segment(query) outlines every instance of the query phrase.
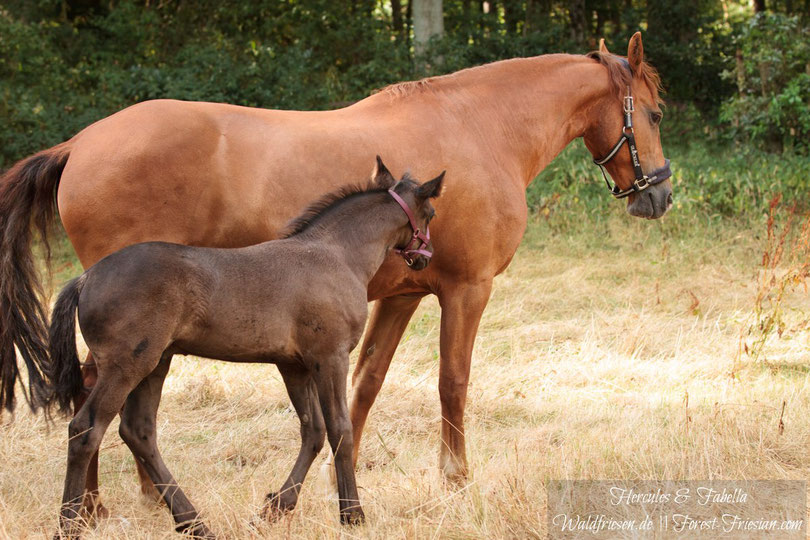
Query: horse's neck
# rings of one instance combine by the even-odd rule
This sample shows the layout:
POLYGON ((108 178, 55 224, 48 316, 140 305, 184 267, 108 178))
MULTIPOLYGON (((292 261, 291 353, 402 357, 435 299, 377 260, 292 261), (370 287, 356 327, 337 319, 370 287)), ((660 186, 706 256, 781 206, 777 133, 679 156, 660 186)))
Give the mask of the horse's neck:
POLYGON ((583 56, 567 55, 548 55, 538 57, 503 61, 420 82, 397 85, 373 97, 380 106, 408 108, 414 121, 420 117, 431 124, 444 123, 447 140, 436 137, 435 145, 451 142, 456 148, 464 148, 457 140, 463 137, 475 137, 478 149, 484 151, 475 158, 493 160, 501 170, 518 178, 525 188, 572 140, 583 135, 592 120, 590 112, 595 104, 609 94, 609 82, 604 69, 598 63, 583 56))

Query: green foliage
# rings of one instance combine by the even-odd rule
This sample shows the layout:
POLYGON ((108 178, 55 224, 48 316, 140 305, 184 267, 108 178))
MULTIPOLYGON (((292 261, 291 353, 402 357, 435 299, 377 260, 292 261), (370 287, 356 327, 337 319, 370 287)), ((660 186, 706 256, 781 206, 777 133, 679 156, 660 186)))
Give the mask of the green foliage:
MULTIPOLYGON (((598 37, 606 37, 610 50, 622 54, 631 33, 644 28, 645 56, 660 70, 671 102, 662 131, 667 155, 672 158, 676 206, 669 223, 695 216, 730 216, 761 212, 765 200, 778 191, 791 200, 804 200, 810 165, 807 157, 810 138, 810 35, 806 21, 780 14, 762 14, 751 20, 747 2, 635 0, 577 4, 587 12, 576 15, 573 3, 502 0, 486 13, 476 0, 444 0, 445 36, 433 42, 425 58, 413 58, 407 0, 400 0, 401 16, 396 23, 387 0, 264 0, 245 2, 202 0, 193 3, 176 1, 8 0, 0 11, 0 169, 33 152, 67 139, 92 122, 137 102, 158 98, 216 101, 259 107, 313 110, 340 107, 388 84, 429 74, 444 73, 504 58, 558 52, 581 53, 596 47, 598 37), (767 149, 788 149, 778 161, 758 149, 729 145, 722 130, 727 129, 739 142, 752 141, 767 149), (722 116, 728 126, 718 126, 714 111, 723 100, 722 116), (585 26, 571 24, 580 15, 585 26)), ((579 142, 563 152, 527 190, 528 205, 553 224, 577 226, 582 217, 599 221, 609 212, 621 211, 621 204, 611 200, 586 148, 579 142)))
POLYGON ((645 54, 651 63, 665 76, 666 88, 669 99, 690 102, 705 112, 714 113, 723 98, 730 95, 734 89, 733 83, 718 76, 734 56, 733 33, 738 29, 742 15, 726 17, 720 3, 707 0, 681 0, 675 1, 649 0, 648 32, 644 36, 645 54))
POLYGON ((721 119, 729 123, 732 135, 740 141, 755 144, 773 150, 788 148, 804 154, 810 153, 810 24, 804 23, 797 17, 762 13, 752 19, 744 28, 737 38, 738 56, 734 68, 726 72, 726 78, 736 81, 739 93, 728 100, 722 107, 721 119))
MULTIPOLYGON (((666 219, 675 226, 685 225, 697 217, 719 218, 751 216, 757 219, 767 213, 768 203, 775 195, 781 194, 785 201, 795 202, 800 210, 810 210, 810 202, 807 198, 808 180, 810 176, 810 157, 788 153, 775 160, 770 153, 754 149, 743 151, 735 150, 726 144, 708 144, 702 142, 665 145, 665 153, 672 161, 674 207, 666 219)), ((622 203, 615 202, 609 194, 597 167, 592 164, 590 155, 580 140, 564 150, 531 184, 527 192, 527 202, 531 210, 561 229, 576 227, 583 220, 599 222, 622 203)))

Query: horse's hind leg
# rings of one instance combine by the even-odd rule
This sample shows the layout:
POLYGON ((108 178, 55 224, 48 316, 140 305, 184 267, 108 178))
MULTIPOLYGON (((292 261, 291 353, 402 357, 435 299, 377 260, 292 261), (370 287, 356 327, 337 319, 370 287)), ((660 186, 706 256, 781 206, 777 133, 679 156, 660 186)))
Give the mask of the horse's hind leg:
POLYGON ((352 427, 346 402, 346 381, 348 370, 348 355, 336 355, 320 361, 316 360, 314 376, 330 445, 333 450, 338 484, 341 524, 358 524, 366 520, 359 501, 352 458, 353 447, 352 436, 352 427))
POLYGON ((123 370, 112 369, 109 374, 102 373, 91 393, 69 425, 68 461, 60 517, 60 536, 71 538, 78 537, 80 524, 84 521, 81 516, 89 462, 97 452, 104 434, 109 424, 118 413, 127 395, 138 381, 127 377, 123 370))
POLYGON ((160 402, 163 384, 171 363, 171 355, 165 355, 157 366, 128 396, 122 412, 119 433, 121 437, 144 468, 169 508, 177 525, 176 531, 188 533, 197 538, 214 538, 215 536, 202 522, 197 511, 180 488, 160 456, 156 439, 156 416, 160 402))
POLYGON ((325 426, 319 402, 317 389, 310 373, 303 370, 280 366, 279 370, 283 378, 290 398, 300 420, 301 446, 299 453, 292 470, 278 493, 268 493, 262 515, 266 518, 273 517, 272 513, 292 510, 297 503, 300 488, 313 461, 323 447, 325 436, 325 426))

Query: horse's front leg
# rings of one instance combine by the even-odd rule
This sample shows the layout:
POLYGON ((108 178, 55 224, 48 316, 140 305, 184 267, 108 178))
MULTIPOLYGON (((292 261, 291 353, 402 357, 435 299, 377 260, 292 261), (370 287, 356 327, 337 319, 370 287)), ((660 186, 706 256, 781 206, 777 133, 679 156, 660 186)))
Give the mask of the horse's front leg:
POLYGON ((347 353, 319 359, 313 359, 315 368, 313 375, 317 388, 319 400, 326 426, 327 436, 334 455, 338 488, 341 524, 358 524, 364 522, 365 516, 360 505, 352 459, 353 445, 352 425, 349 416, 346 395, 346 382, 349 361, 347 353))
POLYGON ((362 433, 370 410, 381 388, 392 358, 404 331, 423 296, 413 296, 409 295, 384 298, 375 303, 353 375, 353 396, 351 404, 350 414, 353 430, 353 464, 356 466, 362 433))
POLYGON ((464 431, 464 413, 469 380, 472 351, 480 320, 489 298, 492 280, 490 278, 474 283, 441 283, 438 295, 441 309, 439 391, 442 415, 440 466, 446 478, 452 481, 463 481, 467 474, 467 466, 464 431))
POLYGON ((307 371, 299 369, 279 366, 279 370, 285 383, 289 396, 299 418, 301 435, 301 447, 297 458, 292 470, 280 490, 267 495, 262 515, 266 519, 276 517, 283 512, 292 510, 296 506, 301 486, 311 465, 323 446, 325 438, 325 426, 318 397, 317 389, 311 374, 307 371))

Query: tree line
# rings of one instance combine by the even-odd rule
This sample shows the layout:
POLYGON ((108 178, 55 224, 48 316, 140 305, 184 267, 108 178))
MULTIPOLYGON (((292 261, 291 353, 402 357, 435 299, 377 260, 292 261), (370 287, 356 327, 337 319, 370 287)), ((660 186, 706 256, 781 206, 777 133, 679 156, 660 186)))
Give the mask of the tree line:
POLYGON ((644 32, 645 57, 660 70, 669 101, 676 106, 694 108, 707 121, 724 125, 732 135, 760 141, 776 149, 793 148, 810 130, 810 42, 807 38, 810 0, 578 0, 566 2, 548 0, 265 0, 246 2, 199 0, 5 0, 0 13, 0 168, 34 151, 70 137, 87 124, 141 100, 166 97, 225 102, 269 108, 324 109, 346 105, 389 83, 455 70, 500 59, 557 52, 583 53, 595 48, 602 36, 614 52, 623 53, 630 35, 640 29, 644 32))

